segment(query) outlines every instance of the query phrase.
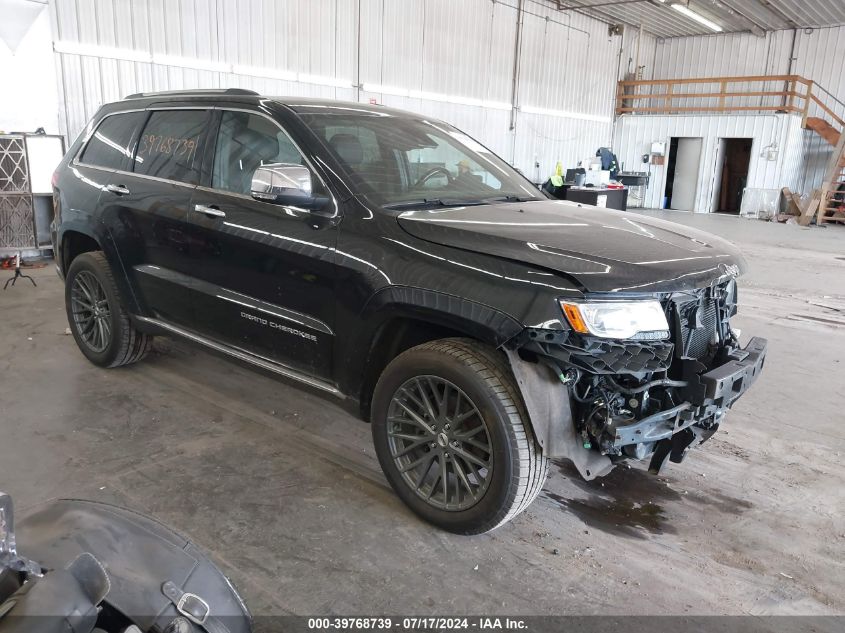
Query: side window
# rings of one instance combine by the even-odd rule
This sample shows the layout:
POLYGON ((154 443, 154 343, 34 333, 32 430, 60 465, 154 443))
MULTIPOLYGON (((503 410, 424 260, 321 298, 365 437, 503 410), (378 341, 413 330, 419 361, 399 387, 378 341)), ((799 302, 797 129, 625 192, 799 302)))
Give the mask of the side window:
POLYGON ((134 171, 138 173, 193 184, 198 184, 201 158, 199 143, 209 120, 209 112, 200 110, 165 110, 152 112, 140 138, 134 164, 134 171))
POLYGON ((217 138, 212 174, 212 187, 241 194, 249 195, 253 172, 260 166, 273 163, 304 164, 302 155, 287 135, 275 124, 265 117, 244 112, 223 111, 217 138))
POLYGON ((127 158, 131 158, 132 149, 131 145, 133 133, 146 115, 146 112, 131 112, 133 113, 116 114, 106 117, 98 126, 85 147, 79 159, 81 163, 112 169, 119 169, 123 167, 127 158))

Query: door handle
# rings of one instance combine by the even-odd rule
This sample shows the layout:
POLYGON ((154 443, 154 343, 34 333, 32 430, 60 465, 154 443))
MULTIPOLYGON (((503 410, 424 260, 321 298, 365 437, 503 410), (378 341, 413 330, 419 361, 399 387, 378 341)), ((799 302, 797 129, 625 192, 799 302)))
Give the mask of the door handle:
POLYGON ((130 190, 123 185, 109 184, 106 186, 106 190, 119 196, 128 195, 130 194, 130 190))
POLYGON ((211 206, 204 205, 200 204, 196 204, 194 208, 195 211, 211 217, 224 218, 226 217, 226 213, 218 208, 211 206))

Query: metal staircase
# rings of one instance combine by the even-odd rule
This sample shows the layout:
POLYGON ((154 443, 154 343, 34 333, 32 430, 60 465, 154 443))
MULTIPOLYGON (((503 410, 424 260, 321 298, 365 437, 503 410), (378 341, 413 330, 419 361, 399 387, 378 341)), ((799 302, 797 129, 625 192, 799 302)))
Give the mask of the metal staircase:
POLYGON ((807 226, 816 217, 817 224, 845 221, 845 103, 814 81, 797 75, 767 75, 763 76, 745 76, 672 79, 628 80, 619 81, 616 99, 616 116, 628 115, 707 114, 749 113, 753 112, 797 114, 801 116, 803 128, 813 131, 835 148, 826 168, 822 187, 814 191, 801 210, 797 222, 807 226))

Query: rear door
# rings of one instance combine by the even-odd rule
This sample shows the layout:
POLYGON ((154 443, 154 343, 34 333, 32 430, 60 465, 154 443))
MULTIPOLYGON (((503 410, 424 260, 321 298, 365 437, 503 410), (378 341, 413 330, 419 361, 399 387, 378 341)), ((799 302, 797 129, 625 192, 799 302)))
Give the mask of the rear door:
POLYGON ((113 173, 110 181, 100 198, 103 216, 116 243, 125 271, 139 295, 138 299, 148 315, 161 320, 190 328, 194 320, 194 297, 196 292, 191 281, 191 260, 189 256, 188 211, 194 189, 199 182, 201 163, 212 113, 209 109, 170 108, 149 110, 130 160, 131 166, 113 173))
MULTIPOLYGON (((191 227, 192 265, 201 293, 197 300, 197 328, 215 339, 282 363, 316 377, 329 378, 334 337, 335 301, 334 250, 337 238, 337 219, 318 216, 305 211, 257 200, 250 196, 251 174, 262 164, 285 163, 309 165, 302 152, 276 121, 255 111, 223 110, 218 115, 214 153, 207 185, 196 188, 189 215, 191 227)), ((312 180, 315 193, 329 193, 312 168, 312 180)))

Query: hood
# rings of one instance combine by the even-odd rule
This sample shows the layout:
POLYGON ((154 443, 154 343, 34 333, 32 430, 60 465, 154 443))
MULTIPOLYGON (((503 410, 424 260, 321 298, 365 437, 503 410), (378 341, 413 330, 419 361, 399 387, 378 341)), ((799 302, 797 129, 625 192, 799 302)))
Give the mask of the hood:
POLYGON ((610 210, 564 201, 543 200, 533 202, 496 204, 403 212, 398 218, 399 225, 407 232, 420 239, 439 244, 531 264, 555 271, 570 278, 586 292, 663 292, 706 286, 719 277, 736 276, 745 271, 746 265, 737 247, 719 237, 681 225, 637 214, 610 210))

